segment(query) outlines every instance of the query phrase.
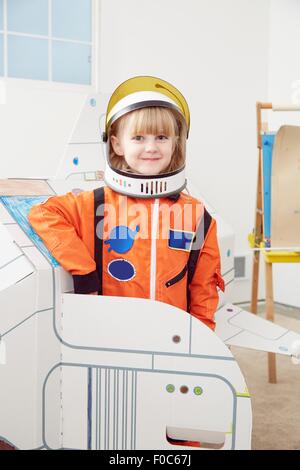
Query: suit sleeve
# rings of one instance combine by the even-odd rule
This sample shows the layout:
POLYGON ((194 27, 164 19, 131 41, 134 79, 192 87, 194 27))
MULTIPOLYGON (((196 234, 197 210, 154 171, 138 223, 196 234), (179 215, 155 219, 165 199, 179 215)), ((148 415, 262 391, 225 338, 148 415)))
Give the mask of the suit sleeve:
POLYGON ((54 196, 49 198, 44 203, 33 206, 29 213, 28 218, 29 222, 48 248, 51 253, 64 269, 68 271, 73 275, 74 289, 76 293, 87 293, 98 291, 99 287, 99 281, 96 269, 96 264, 87 247, 82 240, 81 228, 82 220, 85 214, 82 193, 76 196, 71 192, 61 196, 54 196))
POLYGON ((196 267, 192 281, 189 287, 190 291, 190 313, 203 322, 213 330, 215 329, 214 315, 218 305, 219 298, 218 291, 218 286, 224 292, 224 282, 221 276, 221 265, 219 248, 217 238, 216 220, 212 219, 197 262, 196 267))

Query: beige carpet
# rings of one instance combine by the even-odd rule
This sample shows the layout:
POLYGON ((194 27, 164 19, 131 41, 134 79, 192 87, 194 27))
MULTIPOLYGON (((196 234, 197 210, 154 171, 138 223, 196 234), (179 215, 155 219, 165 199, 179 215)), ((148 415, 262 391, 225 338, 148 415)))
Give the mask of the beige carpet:
MULTIPOLYGON (((277 356, 277 384, 269 384, 267 377, 267 353, 259 352, 233 347, 232 346, 231 350, 240 366, 246 380, 252 400, 253 421, 252 448, 256 450, 278 449, 300 450, 300 365, 297 366, 292 364, 290 358, 285 356, 277 356)), ((300 333, 300 314, 297 319, 286 315, 276 313, 276 323, 300 333)), ((281 307, 277 307, 277 312, 283 309, 281 307)))

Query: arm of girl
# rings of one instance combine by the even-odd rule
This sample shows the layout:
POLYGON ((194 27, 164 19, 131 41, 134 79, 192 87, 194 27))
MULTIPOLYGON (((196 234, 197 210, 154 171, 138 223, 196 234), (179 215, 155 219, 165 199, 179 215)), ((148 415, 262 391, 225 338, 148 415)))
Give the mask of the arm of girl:
POLYGON ((91 192, 83 192, 76 195, 70 192, 65 195, 49 197, 44 203, 33 206, 27 218, 48 249, 65 270, 69 271, 73 276, 75 292, 84 294, 95 293, 99 287, 99 281, 96 269, 96 264, 93 257, 94 243, 94 219, 93 198, 91 192), (84 216, 85 220, 85 234, 83 231, 81 220, 84 216))
POLYGON ((197 263, 192 281, 189 287, 190 293, 190 313, 203 322, 213 330, 215 329, 214 315, 217 308, 219 299, 218 292, 218 286, 224 292, 224 282, 221 276, 221 267, 220 256, 217 238, 217 232, 216 221, 212 219, 199 257, 197 263))

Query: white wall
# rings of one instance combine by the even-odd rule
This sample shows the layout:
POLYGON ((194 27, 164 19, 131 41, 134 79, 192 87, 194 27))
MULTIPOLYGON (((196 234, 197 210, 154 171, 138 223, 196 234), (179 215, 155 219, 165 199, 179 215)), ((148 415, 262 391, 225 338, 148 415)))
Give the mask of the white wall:
MULTIPOLYGON (((288 103, 300 104, 300 65, 299 56, 300 34, 300 2, 297 0, 271 0, 270 9, 270 38, 269 81, 268 85, 269 91, 269 101, 277 103, 290 104, 288 103)), ((274 297, 277 302, 300 307, 300 263, 294 264, 278 264, 274 265, 274 297)), ((281 124, 291 124, 300 125, 300 112, 288 113, 269 113, 268 117, 272 129, 276 130, 281 124)), ((300 181, 299 183, 299 198, 300 196, 300 181)))
MULTIPOLYGON (((99 0, 100 7, 98 29, 99 36, 98 51, 98 91, 108 94, 122 81, 133 75, 142 74, 156 75, 171 82, 181 90, 189 102, 191 113, 191 130, 188 145, 188 173, 200 190, 227 222, 231 224, 236 234, 236 250, 238 254, 249 253, 247 235, 253 228, 257 163, 255 101, 267 99, 268 81, 269 12, 269 0, 150 0, 99 0)), ((7 105, 0 105, 0 176, 44 176, 53 175, 84 98, 80 92, 54 89, 29 89, 13 82, 8 84, 7 105)), ((236 283, 234 301, 248 300, 250 293, 250 280, 236 283)))
POLYGON ((45 177, 54 176, 62 154, 70 136, 71 132, 84 101, 85 95, 77 92, 67 91, 63 86, 61 90, 57 87, 42 85, 33 87, 31 82, 27 84, 21 83, 16 80, 7 80, 5 84, 6 90, 6 104, 0 104, 0 178, 19 177, 45 177))
MULTIPOLYGON (((291 103, 300 104, 300 68, 299 55, 300 33, 300 2, 297 0, 271 0, 270 7, 270 39, 269 62, 269 78, 268 83, 269 95, 269 99, 276 103, 291 103)), ((275 125, 287 121, 299 125, 300 123, 300 118, 298 113, 272 113, 273 118, 272 121, 275 125)))

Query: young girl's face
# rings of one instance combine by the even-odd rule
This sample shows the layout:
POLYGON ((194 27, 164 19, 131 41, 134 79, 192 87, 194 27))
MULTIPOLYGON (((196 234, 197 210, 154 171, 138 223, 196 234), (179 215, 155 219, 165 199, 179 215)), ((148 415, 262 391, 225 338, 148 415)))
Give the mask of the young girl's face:
POLYGON ((174 149, 174 138, 163 133, 151 134, 141 133, 133 133, 130 124, 129 119, 117 136, 111 135, 111 143, 116 154, 122 158, 124 158, 129 167, 135 172, 145 175, 156 175, 162 173, 169 165, 171 161, 174 149))

